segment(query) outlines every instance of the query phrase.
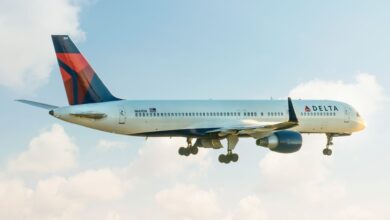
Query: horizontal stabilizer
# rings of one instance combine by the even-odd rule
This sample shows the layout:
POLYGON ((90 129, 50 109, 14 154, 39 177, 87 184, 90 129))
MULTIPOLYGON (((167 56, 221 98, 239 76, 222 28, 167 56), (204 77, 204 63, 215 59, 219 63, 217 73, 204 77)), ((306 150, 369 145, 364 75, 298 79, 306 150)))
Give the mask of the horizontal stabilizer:
POLYGON ((59 107, 57 106, 51 105, 38 102, 27 100, 16 100, 16 101, 26 104, 41 108, 43 108, 49 110, 55 109, 59 107))

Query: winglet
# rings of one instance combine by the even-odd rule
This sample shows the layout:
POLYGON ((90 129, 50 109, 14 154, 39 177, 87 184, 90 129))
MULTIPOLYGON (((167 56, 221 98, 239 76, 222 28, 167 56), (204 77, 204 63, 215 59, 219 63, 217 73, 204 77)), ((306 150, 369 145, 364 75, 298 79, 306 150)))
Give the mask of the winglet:
POLYGON ((296 115, 295 112, 292 102, 290 97, 288 97, 288 106, 289 118, 289 122, 299 123, 298 122, 298 120, 296 115))

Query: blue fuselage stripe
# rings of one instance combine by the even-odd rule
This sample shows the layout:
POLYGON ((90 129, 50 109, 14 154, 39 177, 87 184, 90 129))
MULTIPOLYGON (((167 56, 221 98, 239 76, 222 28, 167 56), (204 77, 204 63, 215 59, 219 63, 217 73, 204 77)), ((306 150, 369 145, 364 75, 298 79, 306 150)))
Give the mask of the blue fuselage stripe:
POLYGON ((159 137, 169 137, 174 136, 189 137, 205 137, 210 136, 208 137, 213 137, 213 134, 208 132, 218 129, 219 128, 200 128, 196 129, 185 129, 171 130, 161 131, 145 132, 132 134, 130 135, 139 136, 159 137))

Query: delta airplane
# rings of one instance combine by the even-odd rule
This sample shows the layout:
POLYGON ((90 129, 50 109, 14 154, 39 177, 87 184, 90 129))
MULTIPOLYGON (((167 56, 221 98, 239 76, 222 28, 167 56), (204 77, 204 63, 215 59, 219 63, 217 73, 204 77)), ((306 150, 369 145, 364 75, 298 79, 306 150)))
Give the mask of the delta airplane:
POLYGON ((68 122, 103 131, 126 135, 149 137, 185 137, 187 141, 187 147, 179 147, 178 154, 186 156, 197 153, 199 147, 217 149, 224 148, 220 140, 227 139, 227 154, 221 154, 218 159, 222 163, 236 162, 239 156, 233 152, 241 136, 254 138, 256 145, 261 146, 280 153, 292 153, 298 151, 302 144, 302 133, 326 133, 327 141, 323 154, 328 156, 332 154, 331 146, 333 137, 346 136, 365 128, 365 122, 356 110, 349 104, 337 101, 325 100, 266 100, 147 100, 124 100, 113 96, 97 75, 87 61, 67 35, 51 35, 65 88, 68 100, 69 106, 61 107, 25 100, 18 101, 49 110, 49 114, 57 118, 68 122))

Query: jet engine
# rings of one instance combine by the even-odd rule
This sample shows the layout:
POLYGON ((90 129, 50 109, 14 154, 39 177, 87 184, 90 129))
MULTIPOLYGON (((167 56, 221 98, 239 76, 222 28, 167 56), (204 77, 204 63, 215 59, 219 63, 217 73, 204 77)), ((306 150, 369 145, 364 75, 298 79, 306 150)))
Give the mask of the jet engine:
POLYGON ((297 151, 300 150, 302 143, 302 137, 300 133, 294 131, 282 130, 281 131, 277 131, 273 133, 269 136, 256 140, 256 145, 266 147, 273 151, 281 153, 292 153, 297 151))

